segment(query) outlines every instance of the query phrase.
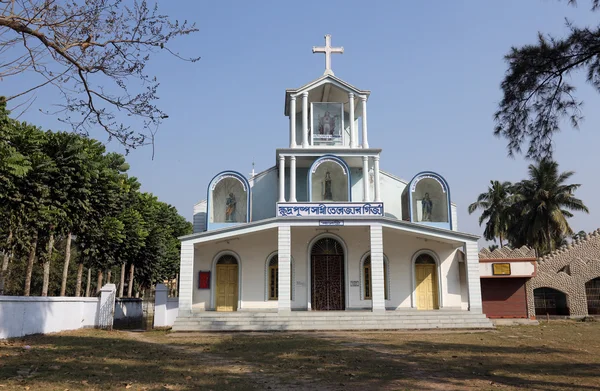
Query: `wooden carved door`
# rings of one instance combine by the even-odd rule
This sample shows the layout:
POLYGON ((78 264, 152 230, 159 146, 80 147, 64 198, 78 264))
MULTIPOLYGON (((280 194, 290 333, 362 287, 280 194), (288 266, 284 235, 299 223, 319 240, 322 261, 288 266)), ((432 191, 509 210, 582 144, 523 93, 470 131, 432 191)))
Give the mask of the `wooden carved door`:
POLYGON ((311 282, 312 308, 315 310, 344 310, 345 306, 344 287, 345 283, 344 274, 344 259, 343 250, 338 242, 333 239, 325 238, 316 243, 312 250, 311 263, 311 282))

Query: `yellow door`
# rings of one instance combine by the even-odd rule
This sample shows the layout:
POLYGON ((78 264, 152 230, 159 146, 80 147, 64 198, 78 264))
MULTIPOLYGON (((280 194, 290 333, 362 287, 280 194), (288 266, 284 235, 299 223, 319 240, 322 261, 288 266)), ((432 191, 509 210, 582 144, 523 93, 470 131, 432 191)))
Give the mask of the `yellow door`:
POLYGON ((236 311, 238 298, 237 299, 238 285, 238 265, 226 264, 224 265, 217 265, 217 286, 216 290, 217 294, 216 307, 216 311, 236 311))
POLYGON ((438 295, 436 273, 435 265, 431 264, 417 264, 415 272, 416 276, 416 293, 417 309, 422 310, 430 310, 438 308, 438 295))

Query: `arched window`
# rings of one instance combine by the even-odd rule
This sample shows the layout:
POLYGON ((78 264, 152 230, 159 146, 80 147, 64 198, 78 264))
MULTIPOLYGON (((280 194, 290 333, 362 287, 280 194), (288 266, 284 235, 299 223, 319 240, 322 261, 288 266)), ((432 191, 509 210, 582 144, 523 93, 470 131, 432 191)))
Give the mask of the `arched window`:
MULTIPOLYGON (((274 254, 270 259, 267 266, 267 300, 278 300, 278 255, 274 254)), ((290 259, 290 277, 291 281, 290 288, 290 300, 292 300, 293 294, 293 268, 290 259)))
MULTIPOLYGON (((371 257, 370 255, 365 258, 363 265, 363 296, 365 300, 372 300, 372 280, 371 257)), ((389 300, 388 279, 388 264, 387 259, 384 258, 384 294, 385 300, 389 300)))
POLYGON ((534 289, 534 296, 535 314, 538 316, 551 315, 564 316, 568 316, 570 313, 567 303, 566 295, 562 292, 552 288, 543 287, 541 288, 534 289))

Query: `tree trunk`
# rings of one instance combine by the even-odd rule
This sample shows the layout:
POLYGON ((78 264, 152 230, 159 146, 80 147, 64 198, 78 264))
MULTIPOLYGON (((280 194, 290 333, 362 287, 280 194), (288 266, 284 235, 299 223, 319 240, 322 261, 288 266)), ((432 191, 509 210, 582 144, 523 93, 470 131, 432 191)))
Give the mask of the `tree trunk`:
POLYGON ((102 287, 103 277, 103 273, 101 269, 98 270, 97 280, 96 295, 99 293, 102 287))
MULTIPOLYGON (((68 273, 69 264, 71 255, 71 246, 72 234, 69 232, 67 236, 67 239, 65 251, 65 257, 63 271, 61 287, 60 296, 65 296, 66 292, 66 288, 68 273)), ((80 276, 78 273, 78 279, 80 276)), ((79 281, 80 283, 80 278, 79 281)))
POLYGON ((89 297, 90 293, 91 285, 91 267, 89 267, 87 273, 87 283, 86 288, 85 297, 89 297))
POLYGON ((81 295, 82 276, 83 272, 83 264, 81 261, 78 265, 77 277, 75 295, 76 297, 80 297, 81 295))
POLYGON ((173 290, 172 297, 178 297, 178 289, 179 275, 177 272, 174 282, 174 286, 173 290))
POLYGON ((133 290, 134 276, 134 264, 132 263, 130 267, 129 280, 128 293, 128 297, 132 297, 133 290))
POLYGON ((6 248, 3 257, 2 267, 0 271, 0 295, 4 295, 5 286, 7 278, 6 277, 8 269, 10 256, 10 252, 13 234, 11 229, 9 229, 9 234, 6 243, 6 248))
POLYGON ((500 247, 501 248, 503 248, 503 240, 501 232, 499 235, 500 247))
POLYGON ((48 243, 47 254, 44 260, 43 267, 43 279, 42 296, 47 296, 48 294, 49 283, 50 265, 53 250, 54 242, 54 235, 53 228, 51 228, 49 239, 48 243))
POLYGON ((24 290, 24 296, 30 296, 30 291, 31 281, 33 268, 36 252, 38 238, 38 234, 36 230, 32 239, 30 251, 29 255, 28 260, 24 290))
POLYGON ((125 278, 126 268, 126 264, 124 263, 122 263, 121 268, 120 284, 119 291, 119 297, 121 298, 123 297, 124 289, 125 278))
POLYGON ((107 283, 111 283, 112 270, 110 269, 108 269, 107 274, 107 283))

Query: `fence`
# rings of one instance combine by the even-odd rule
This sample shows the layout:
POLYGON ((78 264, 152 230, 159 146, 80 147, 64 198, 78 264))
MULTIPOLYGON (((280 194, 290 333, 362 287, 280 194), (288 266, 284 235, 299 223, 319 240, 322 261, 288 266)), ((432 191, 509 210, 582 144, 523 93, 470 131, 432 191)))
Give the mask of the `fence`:
POLYGON ((89 298, 71 297, 32 297, 0 296, 0 339, 25 336, 25 335, 56 332, 84 328, 97 328, 110 329, 114 327, 123 328, 138 328, 167 327, 173 325, 178 311, 178 298, 168 298, 168 288, 162 284, 157 284, 155 299, 145 301, 138 299, 116 299, 116 288, 114 284, 107 284, 102 288, 98 297, 89 298))

